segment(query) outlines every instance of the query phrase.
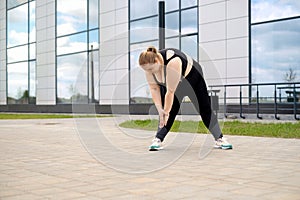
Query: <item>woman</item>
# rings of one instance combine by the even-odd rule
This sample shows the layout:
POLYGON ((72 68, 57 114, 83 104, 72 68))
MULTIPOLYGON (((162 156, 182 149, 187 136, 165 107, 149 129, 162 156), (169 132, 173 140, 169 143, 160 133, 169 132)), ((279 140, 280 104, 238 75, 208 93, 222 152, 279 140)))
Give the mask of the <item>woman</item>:
POLYGON ((180 104, 185 96, 189 96, 196 109, 200 115, 205 125, 213 135, 216 141, 215 148, 228 149, 232 149, 232 145, 230 144, 224 139, 219 126, 216 115, 212 112, 210 100, 200 64, 195 61, 190 57, 177 49, 170 48, 157 51, 156 48, 151 46, 145 51, 140 54, 139 60, 139 64, 145 72, 146 78, 149 85, 153 101, 159 114, 159 125, 158 130, 151 146, 149 146, 149 150, 158 150, 162 149, 162 143, 167 134, 170 130, 180 107, 180 104))

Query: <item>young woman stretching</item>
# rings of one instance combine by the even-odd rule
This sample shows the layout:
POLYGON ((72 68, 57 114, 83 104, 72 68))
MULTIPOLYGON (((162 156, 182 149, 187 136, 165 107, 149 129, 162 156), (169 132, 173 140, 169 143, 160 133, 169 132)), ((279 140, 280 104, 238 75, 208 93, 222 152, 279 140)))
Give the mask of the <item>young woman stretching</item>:
POLYGON ((200 115, 205 125, 215 138, 215 148, 228 149, 232 149, 232 145, 224 139, 219 126, 216 115, 212 112, 210 99, 200 64, 195 61, 189 56, 177 49, 169 48, 157 51, 155 47, 149 47, 148 49, 140 54, 139 60, 139 64, 145 72, 147 81, 149 85, 153 101, 157 109, 159 116, 159 127, 155 137, 152 142, 152 145, 149 146, 149 150, 157 150, 162 149, 162 143, 167 134, 170 130, 177 115, 182 101, 185 96, 188 96, 200 115))

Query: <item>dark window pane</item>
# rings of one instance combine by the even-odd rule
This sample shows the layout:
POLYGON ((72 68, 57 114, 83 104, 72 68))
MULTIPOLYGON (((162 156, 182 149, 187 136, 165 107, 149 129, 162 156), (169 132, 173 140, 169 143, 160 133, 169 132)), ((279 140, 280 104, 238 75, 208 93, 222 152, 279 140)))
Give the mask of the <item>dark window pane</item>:
POLYGON ((20 62, 22 63, 8 64, 7 67, 7 71, 8 91, 8 104, 27 104, 28 102, 28 95, 29 97, 28 90, 28 62, 20 62))
POLYGON ((130 24, 131 28, 130 33, 130 39, 131 43, 139 42, 149 40, 158 39, 158 19, 157 17, 153 17, 153 18, 146 19, 133 22, 130 24))
POLYGON ((198 60, 198 50, 197 35, 193 35, 195 36, 183 37, 182 36, 181 43, 181 47, 182 51, 189 55, 190 56, 195 60, 198 60))
POLYGON ((29 48, 30 54, 30 58, 28 59, 32 60, 36 59, 36 43, 31 44, 29 45, 30 49, 29 48))
POLYGON ((85 32, 83 33, 77 34, 69 36, 63 37, 57 39, 57 55, 59 55, 71 53, 83 51, 86 51, 87 49, 87 33, 85 32))
POLYGON ((30 74, 29 85, 29 90, 30 88, 29 97, 29 103, 33 103, 32 104, 36 103, 36 64, 37 63, 33 62, 28 63, 30 64, 30 69, 29 69, 30 71, 29 76, 30 74))
POLYGON ((26 4, 24 5, 23 5, 8 11, 7 18, 7 42, 8 42, 7 46, 10 47, 18 45, 27 44, 28 42, 28 5, 26 4))
POLYGON ((87 53, 79 53, 81 54, 76 54, 64 56, 57 57, 57 93, 58 103, 87 103, 87 64, 87 53))
POLYGON ((165 0, 165 12, 167 12, 177 10, 179 9, 179 0, 165 0))
POLYGON ((130 79, 131 77, 130 85, 131 89, 130 100, 131 103, 148 103, 152 102, 152 100, 149 88, 146 80, 144 71, 143 71, 139 65, 138 60, 139 56, 141 52, 146 50, 148 46, 158 46, 158 42, 153 42, 149 43, 144 43, 133 45, 130 46, 130 60, 131 58, 130 64, 131 62, 130 71, 130 79))
POLYGON ((130 18, 131 20, 134 19, 145 17, 158 14, 158 1, 156 0, 131 0, 130 3, 130 18))
POLYGON ((87 29, 87 1, 77 0, 57 0, 57 36, 59 36, 79 32, 87 29))
POLYGON ((166 39, 165 43, 165 47, 168 48, 174 48, 179 49, 179 37, 174 38, 166 39))
POLYGON ((251 19, 252 23, 272 20, 290 17, 299 16, 300 16, 300 5, 299 0, 288 0, 284 1, 280 0, 251 0, 251 19))
POLYGON ((25 3, 29 1, 27 0, 7 0, 7 8, 9 9, 25 3))
POLYGON ((263 24, 252 26, 252 59, 251 57, 252 65, 252 82, 256 83, 263 82, 282 82, 286 81, 284 77, 287 72, 289 72, 289 69, 293 69, 297 75, 294 81, 300 81, 300 64, 300 39, 299 35, 300 29, 300 19, 290 20, 263 24))
POLYGON ((191 9, 182 11, 181 22, 181 34, 197 33, 197 26, 198 28, 197 19, 197 8, 193 8, 195 9, 191 9))
POLYGON ((99 0, 90 0, 88 1, 89 7, 89 29, 97 28, 99 26, 98 15, 98 9, 99 5, 98 4, 99 0))
POLYGON ((35 13, 35 5, 36 7, 35 1, 33 1, 28 4, 30 4, 29 11, 30 16, 29 17, 29 38, 30 36, 29 41, 30 43, 35 42, 36 42, 36 31, 35 16, 36 18, 35 13))
POLYGON ((9 63, 23 61, 27 61, 28 59, 28 45, 22 45, 24 46, 20 46, 7 49, 7 62, 9 63))
POLYGON ((99 31, 97 30, 93 30, 95 31, 90 31, 89 34, 89 50, 91 49, 91 45, 93 45, 93 49, 99 49, 99 31))
POLYGON ((181 0, 181 8, 187 8, 188 7, 197 6, 198 0, 181 0))
POLYGON ((177 12, 173 13, 167 14, 165 18, 166 22, 165 21, 166 25, 166 37, 174 36, 175 35, 179 35, 179 12, 177 12))

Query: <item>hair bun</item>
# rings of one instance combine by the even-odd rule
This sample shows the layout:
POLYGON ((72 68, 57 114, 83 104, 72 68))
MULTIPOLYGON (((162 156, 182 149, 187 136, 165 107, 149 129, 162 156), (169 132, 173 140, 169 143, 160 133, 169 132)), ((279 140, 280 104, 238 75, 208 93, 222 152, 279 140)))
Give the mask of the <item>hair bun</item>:
POLYGON ((147 52, 152 52, 156 54, 157 54, 157 50, 154 46, 150 46, 147 48, 147 52))

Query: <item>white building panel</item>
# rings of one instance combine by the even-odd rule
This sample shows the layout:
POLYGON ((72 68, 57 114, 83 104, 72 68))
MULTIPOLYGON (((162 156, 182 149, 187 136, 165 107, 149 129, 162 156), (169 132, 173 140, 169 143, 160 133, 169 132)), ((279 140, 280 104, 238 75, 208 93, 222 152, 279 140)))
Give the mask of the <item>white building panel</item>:
POLYGON ((219 3, 209 4, 204 6, 200 6, 199 9, 199 22, 200 24, 204 24, 219 21, 224 21, 226 16, 225 3, 226 2, 217 2, 219 3))
POLYGON ((37 42, 36 50, 37 54, 36 55, 36 76, 37 80, 36 91, 36 105, 47 105, 56 104, 56 93, 55 60, 55 6, 53 6, 56 0, 49 0, 47 1, 36 1, 36 32, 37 30, 36 38, 37 42), (46 11, 46 15, 42 13, 46 11))
POLYGON ((0 102, 1 106, 3 104, 4 106, 7 102, 6 89, 7 88, 6 71, 7 67, 6 66, 6 1, 2 1, 0 5, 0 74, 1 72, 0 79, 0 102))
POLYGON ((248 15, 248 0, 231 0, 227 1, 227 19, 231 19, 243 17, 247 17, 248 15))

